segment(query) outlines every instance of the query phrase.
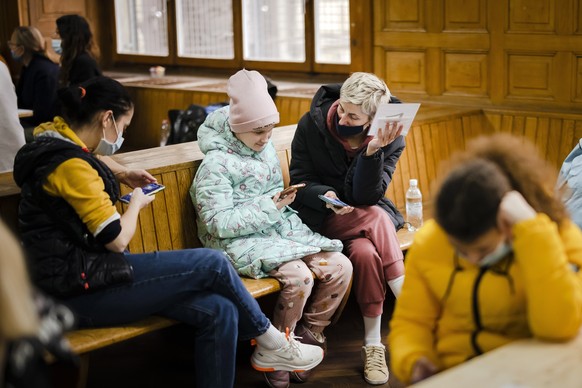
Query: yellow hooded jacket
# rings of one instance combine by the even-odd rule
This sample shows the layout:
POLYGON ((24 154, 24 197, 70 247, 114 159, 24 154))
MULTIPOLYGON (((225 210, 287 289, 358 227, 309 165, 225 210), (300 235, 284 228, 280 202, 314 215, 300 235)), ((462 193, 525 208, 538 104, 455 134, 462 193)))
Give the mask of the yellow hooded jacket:
POLYGON ((446 369, 515 340, 530 337, 553 341, 565 341, 577 335, 582 321, 582 271, 576 272, 577 268, 582 268, 582 232, 570 220, 565 220, 560 228, 544 214, 538 214, 535 218, 518 223, 513 228, 513 252, 487 270, 458 257, 445 233, 434 220, 429 221, 417 234, 405 262, 406 278, 391 321, 389 340, 391 371, 403 382, 410 382, 413 366, 421 356, 426 356, 440 369, 446 369))

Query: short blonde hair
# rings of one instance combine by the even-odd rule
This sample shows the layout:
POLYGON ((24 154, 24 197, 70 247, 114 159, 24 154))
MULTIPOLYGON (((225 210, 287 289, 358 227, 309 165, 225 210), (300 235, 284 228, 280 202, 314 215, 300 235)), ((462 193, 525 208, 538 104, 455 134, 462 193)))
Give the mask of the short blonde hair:
POLYGON ((373 74, 362 72, 354 72, 343 84, 340 91, 340 100, 356 105, 360 106, 363 113, 369 116, 370 120, 375 114, 378 106, 382 103, 387 103, 390 101, 391 93, 385 82, 373 74))
POLYGON ((23 46, 27 52, 42 53, 40 54, 46 55, 45 46, 45 42, 44 38, 41 33, 37 28, 30 26, 22 26, 15 29, 12 36, 14 43, 18 44, 23 46))

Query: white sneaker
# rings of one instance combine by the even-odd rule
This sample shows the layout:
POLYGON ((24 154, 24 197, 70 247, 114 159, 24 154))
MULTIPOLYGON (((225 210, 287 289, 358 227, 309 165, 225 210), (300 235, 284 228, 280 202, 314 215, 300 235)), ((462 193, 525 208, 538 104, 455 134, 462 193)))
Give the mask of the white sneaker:
POLYGON ((385 384, 389 378, 389 373, 385 358, 385 347, 382 345, 368 345, 362 347, 362 358, 364 362, 364 378, 367 383, 373 385, 378 385, 385 384))
POLYGON ((300 343, 299 341, 295 340, 293 334, 287 337, 287 344, 281 348, 273 350, 266 349, 258 345, 251 357, 251 365, 257 370, 265 372, 269 372, 279 370, 293 372, 300 372, 311 369, 318 365, 323 359, 324 353, 322 348, 317 346, 300 343))

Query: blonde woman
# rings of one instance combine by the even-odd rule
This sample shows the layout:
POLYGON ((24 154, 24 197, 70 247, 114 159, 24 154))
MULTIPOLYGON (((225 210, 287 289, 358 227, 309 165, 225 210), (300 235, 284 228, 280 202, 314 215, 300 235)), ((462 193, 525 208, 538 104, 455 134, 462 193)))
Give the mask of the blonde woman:
MULTIPOLYGON (((16 89, 18 101, 18 108, 33 110, 33 116, 21 119, 22 126, 31 128, 30 133, 33 127, 47 121, 51 121, 58 111, 57 96, 59 66, 50 60, 46 54, 44 38, 37 28, 29 26, 23 26, 15 29, 8 44, 11 52, 12 58, 23 65, 16 89)), ((29 135, 27 140, 31 140, 29 135)))

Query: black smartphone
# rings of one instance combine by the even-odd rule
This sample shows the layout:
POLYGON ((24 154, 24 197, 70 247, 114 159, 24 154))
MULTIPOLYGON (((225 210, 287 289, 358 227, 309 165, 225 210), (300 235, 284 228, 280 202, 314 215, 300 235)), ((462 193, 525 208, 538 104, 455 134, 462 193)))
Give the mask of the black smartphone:
POLYGON ((323 201, 337 207, 344 207, 349 206, 349 205, 342 201, 338 199, 334 198, 330 198, 323 195, 318 195, 319 198, 323 201))
MULTIPOLYGON (((160 191, 165 189, 165 187, 166 186, 155 183, 151 183, 141 188, 143 192, 143 193, 147 195, 152 195, 160 191)), ((132 191, 120 198, 120 201, 125 203, 129 203, 132 195, 132 191)))

